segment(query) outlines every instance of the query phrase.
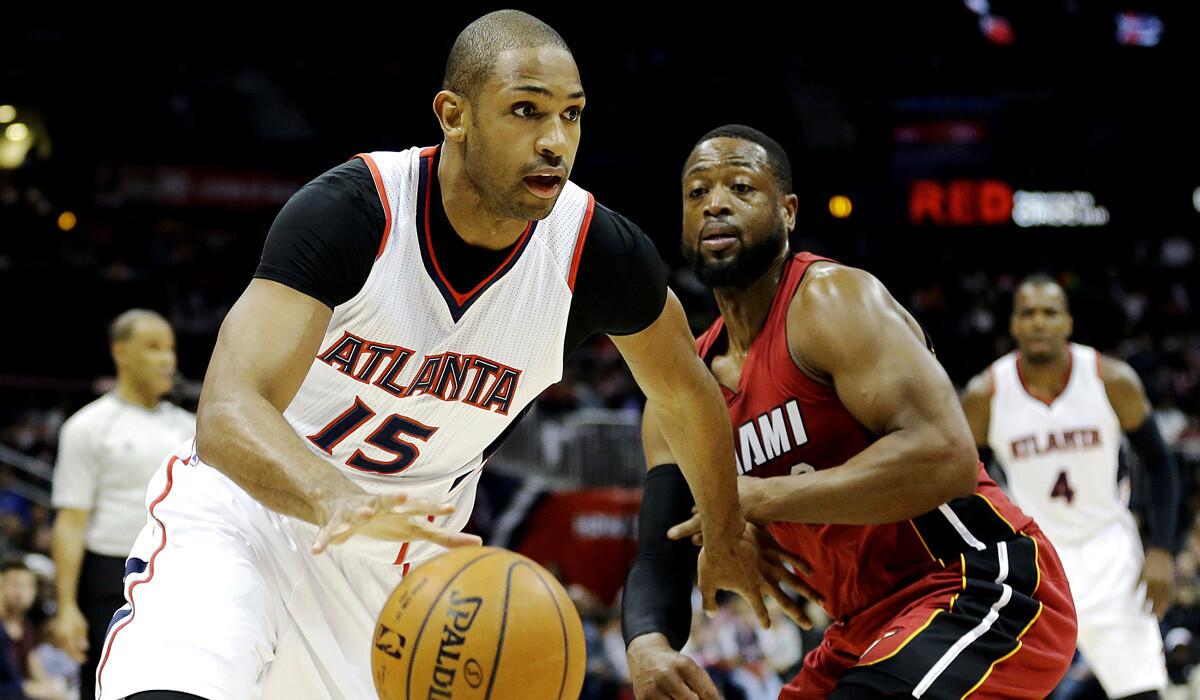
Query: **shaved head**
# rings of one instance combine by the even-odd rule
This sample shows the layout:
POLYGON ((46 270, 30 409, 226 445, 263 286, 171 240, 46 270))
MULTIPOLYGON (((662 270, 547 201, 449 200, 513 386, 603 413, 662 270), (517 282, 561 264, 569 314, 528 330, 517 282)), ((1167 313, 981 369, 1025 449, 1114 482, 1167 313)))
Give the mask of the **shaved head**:
POLYGON ((559 34, 547 24, 529 14, 516 10, 499 10, 480 17, 470 24, 459 34, 449 54, 443 81, 443 89, 457 93, 474 102, 482 85, 486 83, 499 54, 511 50, 552 46, 570 53, 569 47, 559 34))

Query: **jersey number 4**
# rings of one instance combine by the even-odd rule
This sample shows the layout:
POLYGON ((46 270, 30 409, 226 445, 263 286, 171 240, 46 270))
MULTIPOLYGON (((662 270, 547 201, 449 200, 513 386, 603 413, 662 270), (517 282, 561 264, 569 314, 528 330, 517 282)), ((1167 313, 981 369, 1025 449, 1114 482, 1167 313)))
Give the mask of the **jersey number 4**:
POLYGON ((1068 504, 1072 504, 1075 493, 1068 481, 1066 471, 1061 469, 1054 485, 1050 495, 1051 499, 1056 498, 1064 498, 1068 504))
MULTIPOLYGON (((369 458, 359 449, 346 461, 347 465, 360 471, 389 475, 398 473, 409 467, 421 455, 418 445, 403 438, 408 436, 424 443, 439 429, 397 414, 393 414, 381 420, 378 426, 365 438, 365 442, 393 456, 390 460, 383 461, 369 458)), ((353 405, 315 434, 307 436, 316 446, 328 455, 332 455, 333 449, 350 435, 377 415, 357 396, 353 405)))

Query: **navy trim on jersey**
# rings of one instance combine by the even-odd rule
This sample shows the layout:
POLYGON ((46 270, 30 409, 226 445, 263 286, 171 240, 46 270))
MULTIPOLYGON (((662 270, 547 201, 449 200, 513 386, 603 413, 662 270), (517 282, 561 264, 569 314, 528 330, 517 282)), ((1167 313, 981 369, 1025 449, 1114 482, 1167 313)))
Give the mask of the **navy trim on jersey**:
POLYGON ((432 235, 430 229, 429 178, 434 176, 433 167, 437 152, 436 148, 421 153, 417 199, 417 227, 419 247, 426 272, 441 294, 454 321, 458 322, 474 302, 517 263, 533 235, 537 222, 530 221, 514 249, 502 265, 476 287, 465 294, 455 291, 441 272, 432 247, 432 235))

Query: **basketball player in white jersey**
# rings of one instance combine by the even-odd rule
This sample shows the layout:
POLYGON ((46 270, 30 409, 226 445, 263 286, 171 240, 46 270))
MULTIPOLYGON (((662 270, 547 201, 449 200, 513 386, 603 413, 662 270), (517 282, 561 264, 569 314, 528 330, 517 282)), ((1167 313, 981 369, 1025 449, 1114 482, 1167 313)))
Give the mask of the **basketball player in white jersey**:
POLYGON ((1135 371, 1125 363, 1068 340, 1074 327, 1064 290, 1047 275, 1033 275, 1016 288, 1010 329, 1019 349, 999 359, 969 383, 963 398, 964 409, 978 445, 1002 467, 1012 499, 1039 523, 1056 547, 1068 576, 1078 612, 1078 648, 1110 698, 1156 698, 1167 685, 1163 645, 1154 611, 1161 615, 1171 603, 1175 523, 1180 500, 1177 472, 1155 424, 1147 396, 1135 371), (1149 519, 1149 547, 1144 555, 1134 520, 1117 489, 1117 469, 1122 433, 1126 434, 1149 472, 1153 507, 1149 519))
MULTIPOLYGON (((444 134, 440 146, 359 155, 314 180, 290 200, 271 227, 257 274, 223 323, 200 397, 197 437, 169 457, 147 493, 148 521, 126 565, 126 605, 113 617, 97 677, 100 698, 241 700, 255 697, 360 699, 374 696, 368 658, 376 616, 405 571, 449 546, 478 544, 478 538, 459 533, 469 517, 480 471, 508 429, 543 389, 561 378, 564 359, 587 335, 610 334, 657 413, 707 521, 699 576, 710 607, 716 586, 745 593, 765 620, 762 596, 770 587, 754 567, 758 554, 738 507, 731 430, 717 386, 696 355, 681 306, 665 285, 665 272, 645 234, 568 180, 579 140, 584 94, 572 55, 555 30, 525 13, 501 10, 472 22, 456 40, 434 108, 444 134)), ((450 698, 469 689, 416 678, 422 696, 450 698)), ((461 680, 451 648, 440 671, 461 680)))

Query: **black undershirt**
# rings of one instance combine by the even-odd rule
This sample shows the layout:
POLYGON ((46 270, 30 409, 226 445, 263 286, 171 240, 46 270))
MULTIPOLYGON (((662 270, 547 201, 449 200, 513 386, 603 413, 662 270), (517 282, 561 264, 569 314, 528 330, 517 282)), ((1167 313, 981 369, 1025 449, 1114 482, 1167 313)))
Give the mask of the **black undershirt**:
MULTIPOLYGON (((374 263, 384 233, 385 215, 370 170, 362 159, 354 158, 309 182, 287 202, 271 226, 255 277, 276 281, 308 295, 333 308, 353 298, 363 286, 374 263)), ((596 333, 623 335, 639 332, 657 320, 666 299, 666 270, 652 242, 638 227, 597 202, 582 253, 569 313, 563 355, 568 356, 588 337, 596 333)), ((436 175, 430 179, 430 230, 434 253, 451 285, 460 292, 469 291, 498 269, 513 249, 493 250, 470 245, 454 232, 441 205, 440 184, 436 175)))

